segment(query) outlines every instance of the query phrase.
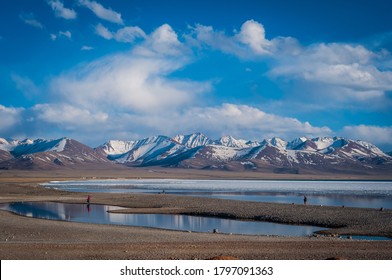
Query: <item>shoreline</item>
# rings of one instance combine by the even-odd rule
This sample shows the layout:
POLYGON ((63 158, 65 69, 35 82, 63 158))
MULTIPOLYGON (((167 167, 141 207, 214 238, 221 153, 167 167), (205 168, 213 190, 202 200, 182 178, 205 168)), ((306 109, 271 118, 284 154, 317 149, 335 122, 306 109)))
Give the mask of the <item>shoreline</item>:
MULTIPOLYGON (((127 226, 103 225, 44 220, 19 216, 0 210, 0 259, 7 259, 207 259, 222 255, 229 255, 239 259, 320 259, 335 258, 358 259, 392 259, 392 241, 382 241, 352 240, 320 236, 308 237, 257 236, 186 232, 127 226), (318 250, 308 250, 315 247, 318 250)), ((268 221, 286 224, 300 224, 320 226, 331 228, 323 233, 333 235, 351 235, 384 236, 392 238, 392 210, 380 210, 365 208, 305 206, 299 205, 238 201, 154 194, 121 194, 93 193, 93 203, 127 207, 126 213, 155 213, 186 214, 232 218, 242 220, 268 221)), ((87 193, 74 193, 45 188, 37 183, 34 178, 17 178, 16 182, 9 182, 3 179, 0 184, 0 202, 23 201, 50 201, 70 203, 84 203, 87 193)))

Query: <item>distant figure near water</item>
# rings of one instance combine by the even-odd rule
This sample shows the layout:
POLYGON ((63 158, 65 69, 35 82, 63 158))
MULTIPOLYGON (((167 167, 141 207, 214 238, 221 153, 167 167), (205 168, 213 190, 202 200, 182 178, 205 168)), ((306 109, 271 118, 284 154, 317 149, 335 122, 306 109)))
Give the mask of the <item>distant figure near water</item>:
POLYGON ((86 201, 88 205, 89 203, 90 205, 91 197, 89 194, 86 201))
POLYGON ((308 197, 304 196, 303 200, 304 202, 305 207, 307 204, 307 198, 308 197))

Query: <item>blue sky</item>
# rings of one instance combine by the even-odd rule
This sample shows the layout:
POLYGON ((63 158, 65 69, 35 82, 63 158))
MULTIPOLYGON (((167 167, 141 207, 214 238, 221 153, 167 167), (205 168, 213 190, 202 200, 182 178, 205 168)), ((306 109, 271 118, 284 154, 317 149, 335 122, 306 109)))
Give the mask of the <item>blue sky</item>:
POLYGON ((196 132, 201 132, 212 138, 228 135, 249 140, 259 140, 275 136, 288 140, 302 136, 341 136, 369 141, 388 151, 392 149, 392 1, 350 0, 327 0, 203 1, 77 0, 15 0, 0 2, 0 138, 58 138, 66 135, 95 147, 109 139, 129 140, 159 134, 171 136, 196 132))

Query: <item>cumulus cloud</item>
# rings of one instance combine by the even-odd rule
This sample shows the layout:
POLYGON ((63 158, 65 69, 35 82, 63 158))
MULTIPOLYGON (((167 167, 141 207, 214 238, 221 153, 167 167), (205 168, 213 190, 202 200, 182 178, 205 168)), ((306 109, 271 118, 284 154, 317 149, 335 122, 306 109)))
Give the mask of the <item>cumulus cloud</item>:
POLYGON ((349 88, 360 91, 386 91, 392 89, 392 72, 387 70, 382 70, 377 68, 375 60, 379 55, 371 51, 360 45, 354 45, 334 43, 328 44, 323 43, 310 46, 297 55, 289 58, 285 57, 278 57, 276 67, 269 72, 273 76, 281 76, 290 77, 294 79, 301 79, 306 81, 349 88))
POLYGON ((207 90, 209 87, 208 83, 195 82, 172 79, 168 79, 167 75, 181 67, 178 62, 165 59, 154 59, 143 57, 132 56, 124 54, 113 56, 96 61, 86 66, 59 77, 51 82, 51 87, 52 91, 63 98, 80 106, 87 108, 94 103, 96 106, 116 108, 120 110, 152 111, 156 112, 171 109, 194 102, 199 94, 207 90))
POLYGON ((243 58, 249 56, 249 52, 247 50, 243 45, 239 44, 235 37, 231 37, 225 34, 224 32, 215 30, 212 26, 205 26, 198 23, 195 27, 191 27, 192 33, 186 37, 189 43, 198 47, 208 47, 219 50, 225 53, 232 54, 243 58))
POLYGON ((135 111, 110 110, 106 107, 92 106, 84 108, 75 104, 63 103, 54 103, 52 104, 39 104, 30 109, 30 123, 25 125, 34 126, 38 132, 43 127, 52 127, 66 135, 79 135, 91 143, 100 144, 109 138, 130 139, 135 139, 158 134, 173 136, 179 133, 201 131, 210 137, 215 138, 229 134, 235 137, 239 137, 251 140, 259 140, 276 136, 288 139, 300 136, 307 136, 311 137, 332 135, 332 131, 327 127, 320 127, 314 126, 308 122, 302 122, 295 118, 289 118, 274 114, 270 114, 251 106, 226 103, 218 106, 208 107, 189 106, 185 109, 178 108, 157 113, 153 111, 145 111, 141 112, 135 111), (91 136, 85 135, 87 131, 91 136))
POLYGON ((189 44, 199 47, 207 47, 219 50, 223 52, 237 56, 242 59, 250 60, 268 58, 276 56, 278 54, 287 54, 289 55, 298 53, 301 47, 296 39, 291 37, 277 37, 270 40, 266 38, 266 32, 264 26, 260 23, 254 20, 248 20, 242 24, 239 32, 235 31, 230 35, 223 31, 216 30, 211 26, 205 26, 197 23, 194 27, 190 27, 191 33, 186 35, 189 44))
POLYGON ((86 109, 76 107, 72 105, 64 103, 57 103, 53 104, 39 104, 35 105, 32 109, 37 120, 47 123, 64 125, 66 129, 71 129, 84 127, 88 125, 96 125, 104 122, 108 119, 108 115, 103 112, 94 111, 90 111, 86 109))
POLYGON ((387 148, 390 152, 392 149, 392 145, 391 141, 392 137, 392 126, 379 126, 365 125, 361 124, 363 125, 345 126, 341 133, 345 136, 354 139, 362 140, 367 141, 379 146, 387 148))
POLYGON ((107 107, 118 110, 146 112, 147 111, 160 112, 188 105, 196 102, 201 94, 210 90, 210 82, 199 82, 182 79, 167 78, 170 74, 185 66, 187 62, 185 53, 180 53, 181 45, 174 31, 167 25, 163 25, 155 30, 145 41, 128 53, 114 55, 99 59, 88 64, 77 68, 52 80, 50 90, 56 97, 78 106, 89 109, 92 105, 102 108, 107 107), (180 58, 172 56, 181 54, 180 58))
POLYGON ((3 135, 7 135, 9 134, 16 129, 16 127, 21 121, 21 115, 23 111, 23 108, 6 107, 0 104, 0 121, 1 119, 0 131, 3 135))
POLYGON ((133 49, 133 53, 144 56, 177 56, 177 57, 186 55, 188 52, 188 48, 184 44, 179 41, 177 33, 173 30, 171 26, 167 24, 163 24, 163 25, 154 30, 145 40, 143 43, 133 49))
POLYGON ((84 0, 79 0, 79 4, 89 9, 98 17, 104 20, 122 25, 124 24, 122 19, 122 15, 119 13, 112 10, 113 9, 103 7, 102 5, 94 1, 84 0))
POLYGON ((51 7, 53 10, 56 16, 59 17, 70 20, 70 19, 74 19, 77 17, 77 13, 72 9, 66 8, 62 2, 58 0, 52 0, 48 1, 48 3, 51 7))
POLYGON ((329 135, 333 132, 327 127, 317 127, 313 126, 308 122, 302 122, 295 118, 290 118, 273 114, 267 113, 255 107, 244 105, 225 103, 221 105, 213 107, 195 107, 186 112, 181 118, 182 122, 182 127, 196 131, 204 131, 209 134, 216 135, 234 134, 238 137, 247 137, 251 139, 259 139, 278 136, 288 139, 302 135, 308 136, 329 135))
POLYGON ((23 13, 22 12, 19 16, 20 19, 27 24, 39 29, 43 29, 44 27, 44 25, 36 19, 33 13, 27 13, 29 14, 23 13))
POLYGON ((100 36, 104 38, 104 39, 111 40, 113 39, 119 42, 130 43, 134 42, 136 39, 141 38, 146 38, 146 35, 144 31, 140 28, 136 26, 132 26, 121 28, 114 32, 111 31, 100 23, 95 27, 95 33, 100 36))
POLYGON ((336 101, 343 102, 344 107, 351 102, 367 102, 372 99, 379 107, 386 103, 386 92, 392 90, 392 71, 387 62, 392 60, 391 54, 383 50, 379 52, 374 52, 359 44, 337 43, 318 43, 303 47, 294 37, 278 37, 266 39, 266 30, 262 24, 254 20, 249 20, 243 23, 239 31, 234 31, 233 35, 217 30, 210 26, 197 25, 191 28, 191 33, 186 36, 188 44, 201 48, 206 47, 219 50, 225 53, 231 54, 243 59, 267 64, 271 70, 266 73, 270 79, 275 80, 281 85, 289 82, 291 89, 285 95, 292 97, 300 95, 302 99, 307 92, 307 102, 316 101, 315 95, 322 95, 325 100, 332 100, 323 104, 327 106, 336 106, 336 101))
POLYGON ((263 25, 253 20, 248 20, 241 26, 241 30, 236 36, 239 41, 244 44, 248 45, 255 53, 260 54, 270 54, 269 48, 270 49, 273 43, 265 38, 265 30, 263 25))

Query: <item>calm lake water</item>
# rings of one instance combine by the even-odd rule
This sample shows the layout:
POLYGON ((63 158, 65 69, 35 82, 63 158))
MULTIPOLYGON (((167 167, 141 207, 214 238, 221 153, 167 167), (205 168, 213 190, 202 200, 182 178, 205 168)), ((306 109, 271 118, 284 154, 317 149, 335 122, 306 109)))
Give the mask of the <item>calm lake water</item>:
POLYGON ((37 218, 56 220, 102 224, 138 226, 185 231, 204 232, 211 232, 215 229, 222 233, 228 233, 252 235, 270 235, 293 236, 307 236, 317 231, 325 229, 320 227, 287 225, 267 222, 245 221, 217 218, 183 215, 153 214, 130 214, 110 213, 107 211, 121 209, 121 207, 104 205, 86 204, 73 204, 50 202, 17 202, 15 203, 0 204, 0 209, 10 211, 20 215, 37 218))
POLYGON ((314 205, 343 206, 349 207, 378 208, 392 209, 392 181, 297 181, 245 180, 183 180, 161 179, 142 179, 140 180, 100 180, 53 182, 43 184, 44 186, 68 191, 81 192, 140 193, 165 193, 181 195, 201 196, 225 199, 266 202, 297 204, 303 204, 303 195, 307 195, 307 204, 314 205))

